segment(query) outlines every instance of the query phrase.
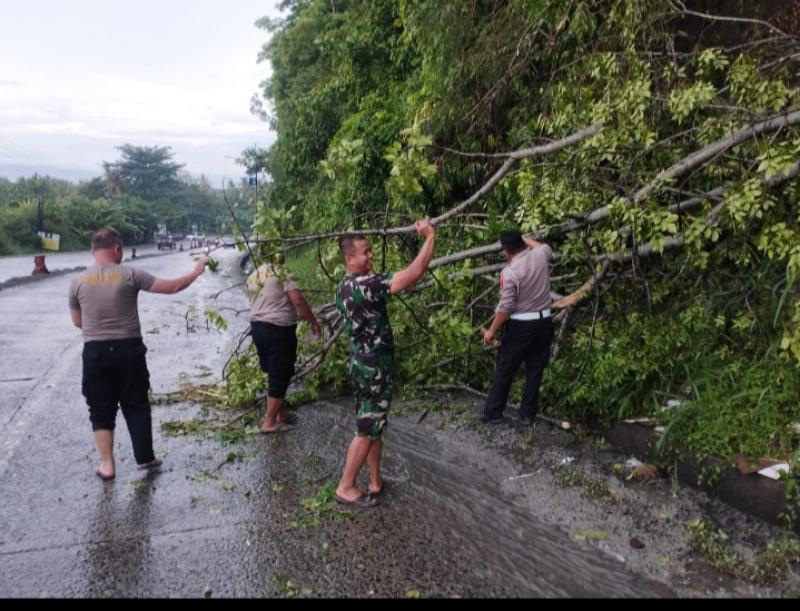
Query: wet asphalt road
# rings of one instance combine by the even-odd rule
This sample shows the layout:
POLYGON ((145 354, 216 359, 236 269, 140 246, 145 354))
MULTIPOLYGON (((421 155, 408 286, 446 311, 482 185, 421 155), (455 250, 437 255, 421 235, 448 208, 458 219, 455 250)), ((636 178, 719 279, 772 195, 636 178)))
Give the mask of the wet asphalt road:
MULTIPOLYGON (((136 470, 124 421, 119 417, 115 446, 117 479, 103 483, 94 474, 97 458, 80 384, 82 338, 67 314, 68 275, 3 290, 0 294, 2 368, 0 382, 0 597, 93 597, 460 596, 669 596, 670 589, 639 577, 614 558, 581 545, 528 515, 496 482, 498 465, 446 441, 445 432, 415 425, 414 419, 395 417, 386 438, 385 469, 390 487, 380 507, 367 512, 353 512, 348 519, 325 519, 313 526, 302 502, 339 475, 351 433, 352 409, 348 401, 303 406, 295 430, 280 436, 253 435, 242 443, 227 445, 207 438, 164 436, 159 425, 167 420, 189 420, 200 408, 186 404, 154 406, 155 452, 166 460, 160 472, 145 474, 136 470)), ((247 324, 247 314, 237 317, 232 312, 247 306, 241 291, 233 290, 211 298, 236 281, 236 251, 216 251, 227 272, 203 275, 189 290, 174 296, 141 294, 140 311, 154 393, 177 391, 183 383, 206 383, 216 380, 237 335, 247 324), (211 307, 227 317, 231 329, 223 334, 205 327, 202 312, 211 307)), ((194 262, 187 252, 139 260, 137 264, 164 278, 188 272, 194 262)))

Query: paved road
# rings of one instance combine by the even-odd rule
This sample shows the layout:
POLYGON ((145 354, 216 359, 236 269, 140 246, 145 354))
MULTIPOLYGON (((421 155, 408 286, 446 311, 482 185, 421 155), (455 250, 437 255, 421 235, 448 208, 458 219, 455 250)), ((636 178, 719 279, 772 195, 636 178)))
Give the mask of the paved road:
MULTIPOLYGON (((71 276, 65 275, 6 289, 0 293, 0 351, 4 355, 0 378, 0 505, 0 553, 3 557, 0 575, 0 595, 87 595, 94 592, 90 586, 78 587, 57 577, 75 568, 71 556, 89 540, 95 540, 92 512, 98 508, 96 495, 117 491, 131 492, 130 484, 137 480, 125 424, 120 417, 116 444, 121 476, 116 486, 98 487, 91 474, 96 459, 87 412, 80 390, 82 336, 71 323, 67 307, 67 292, 71 276), (17 576, 12 566, 22 571, 17 576)), ((235 331, 246 325, 246 319, 231 318, 231 335, 206 330, 203 312, 207 308, 247 307, 240 291, 227 291, 212 306, 212 296, 239 280, 236 267, 236 251, 217 252, 222 261, 227 273, 205 273, 187 290, 175 296, 140 294, 140 311, 154 393, 175 391, 185 382, 210 382, 209 372, 219 374, 235 331)), ((189 271, 195 263, 189 253, 177 253, 133 262, 160 277, 174 277, 189 271)), ((108 533, 102 537, 125 536, 124 529, 114 535, 108 533)))
MULTIPOLYGON (((417 427, 413 420, 395 417, 388 439, 385 466, 391 486, 381 507, 343 521, 323 515, 318 524, 304 502, 339 475, 352 425, 351 403, 319 403, 302 409, 296 430, 282 436, 253 436, 247 442, 227 445, 215 439, 164 436, 160 423, 197 417, 200 407, 187 404, 154 407, 155 452, 166 460, 161 472, 145 475, 136 470, 124 421, 118 421, 116 481, 102 483, 93 475, 97 459, 80 384, 82 339, 67 313, 68 275, 6 289, 0 292, 0 349, 4 355, 0 384, 0 596, 133 597, 270 596, 669 596, 670 589, 637 576, 618 560, 580 544, 532 516, 497 482, 508 477, 508 463, 453 442, 445 431, 417 427)), ((216 378, 247 318, 232 313, 247 306, 240 290, 218 292, 236 282, 236 251, 217 251, 224 272, 205 274, 186 291, 175 296, 141 294, 140 309, 153 390, 158 394, 178 389, 183 382, 208 382, 216 378), (205 328, 201 313, 210 306, 227 316, 231 329, 225 335, 205 328)), ((182 253, 144 259, 135 263, 162 277, 174 277, 192 268, 192 256, 182 253)))

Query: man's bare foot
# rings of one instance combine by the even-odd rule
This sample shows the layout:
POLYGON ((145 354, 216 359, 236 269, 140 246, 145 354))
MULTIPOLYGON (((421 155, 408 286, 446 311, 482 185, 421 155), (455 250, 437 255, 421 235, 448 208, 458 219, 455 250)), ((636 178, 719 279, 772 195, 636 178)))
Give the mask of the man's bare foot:
POLYGON ((338 497, 349 501, 353 501, 364 495, 358 487, 348 487, 350 488, 337 487, 335 494, 338 497))
POLYGON ((294 424, 295 418, 289 411, 284 408, 278 414, 276 418, 276 423, 294 424))
POLYGON ((383 493, 385 488, 385 484, 383 480, 381 480, 376 484, 371 481, 368 487, 368 495, 375 497, 379 496, 383 493))
POLYGON ((278 417, 271 421, 266 419, 262 422, 261 429, 261 433, 266 433, 273 432, 279 428, 282 423, 279 419, 278 417))
POLYGON ((377 505, 377 499, 367 493, 363 493, 357 487, 341 489, 337 488, 335 495, 336 502, 342 505, 353 506, 360 508, 370 508, 377 505))
POLYGON ((109 462, 101 461, 100 465, 96 469, 96 475, 101 479, 105 481, 110 480, 115 478, 115 466, 113 462, 109 462))
POLYGON ((263 435, 275 433, 281 433, 290 431, 293 427, 290 425, 276 421, 276 424, 270 427, 261 427, 261 434, 263 435))

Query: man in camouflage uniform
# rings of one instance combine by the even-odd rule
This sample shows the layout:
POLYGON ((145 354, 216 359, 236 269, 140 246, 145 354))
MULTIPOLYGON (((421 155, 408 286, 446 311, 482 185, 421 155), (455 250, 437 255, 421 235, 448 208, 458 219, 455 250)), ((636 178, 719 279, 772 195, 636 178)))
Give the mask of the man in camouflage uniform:
POLYGON ((349 235, 340 239, 340 249, 345 263, 346 275, 337 288, 336 305, 343 318, 349 341, 350 357, 348 363, 348 375, 353 386, 357 410, 354 438, 350 444, 342 477, 336 491, 336 500, 342 504, 371 507, 377 503, 376 497, 383 491, 383 483, 380 473, 380 463, 383 445, 382 437, 392 396, 394 345, 386 308, 387 297, 409 288, 422 277, 433 254, 435 231, 426 218, 416 222, 417 232, 426 239, 420 251, 408 267, 396 273, 370 274, 373 256, 370 242, 361 235, 349 235), (356 486, 356 478, 365 461, 370 473, 369 490, 365 494, 356 486))

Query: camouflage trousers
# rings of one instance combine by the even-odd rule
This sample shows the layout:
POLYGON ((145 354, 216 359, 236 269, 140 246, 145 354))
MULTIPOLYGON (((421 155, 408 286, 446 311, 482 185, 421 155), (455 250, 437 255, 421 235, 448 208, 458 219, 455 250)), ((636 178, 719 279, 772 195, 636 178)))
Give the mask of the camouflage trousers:
POLYGON ((357 411, 355 435, 360 436, 366 436, 373 440, 379 439, 385 429, 393 391, 393 381, 394 365, 392 352, 384 351, 379 353, 367 354, 353 354, 348 361, 347 371, 353 388, 357 411))

